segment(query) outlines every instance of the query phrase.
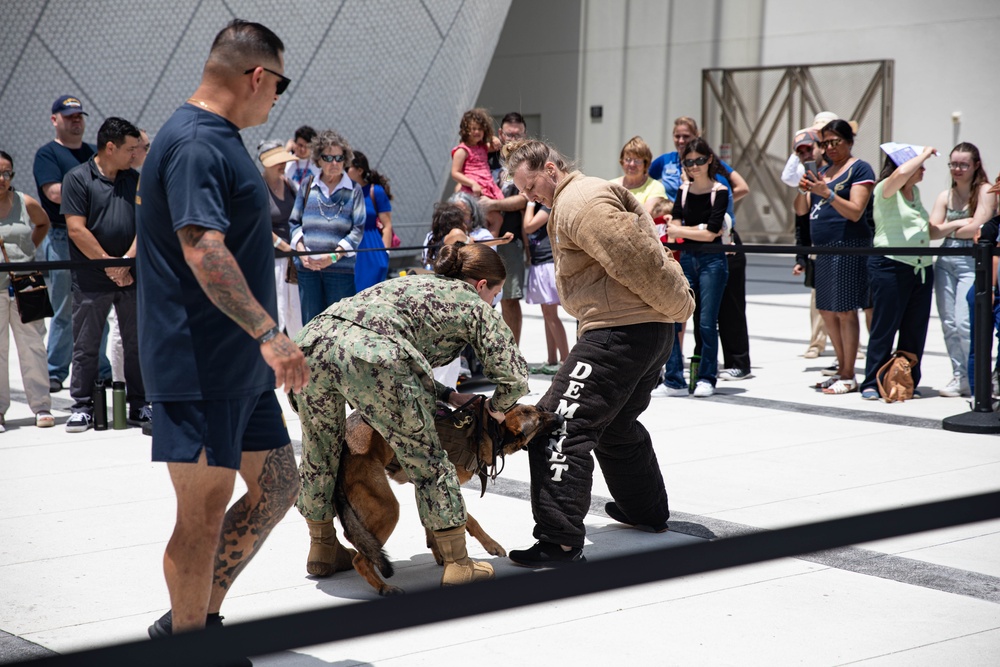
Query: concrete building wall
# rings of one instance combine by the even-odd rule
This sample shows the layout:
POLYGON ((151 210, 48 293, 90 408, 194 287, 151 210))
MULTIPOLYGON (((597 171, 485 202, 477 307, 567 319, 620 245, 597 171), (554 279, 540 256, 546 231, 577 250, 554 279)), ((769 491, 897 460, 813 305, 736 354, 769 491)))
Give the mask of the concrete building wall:
POLYGON ((293 81, 265 125, 241 132, 253 155, 258 141, 268 138, 288 139, 299 125, 337 129, 392 181, 395 226, 405 244, 423 240, 433 204, 444 185, 461 113, 474 104, 510 4, 508 0, 474 2, 467 0, 338 0, 334 1, 192 0, 137 3, 124 0, 5 0, 0 23, 0 147, 13 155, 16 166, 15 188, 35 194, 31 167, 36 149, 55 136, 49 119, 51 104, 62 93, 79 96, 89 114, 85 140, 94 143, 98 127, 107 116, 122 116, 153 133, 196 88, 213 36, 234 17, 258 21, 273 29, 286 43, 285 72, 293 81))
POLYGON ((1000 54, 995 35, 1000 34, 1000 4, 991 0, 884 0, 880 2, 846 0, 829 7, 806 7, 791 0, 581 0, 560 2, 560 21, 552 21, 548 10, 533 0, 515 0, 479 100, 510 102, 501 88, 520 81, 524 108, 544 109, 543 127, 577 128, 574 142, 556 142, 590 174, 609 178, 621 174, 616 160, 621 147, 632 135, 643 135, 656 154, 673 150, 670 134, 674 117, 688 114, 702 121, 702 69, 731 68, 893 59, 895 75, 892 121, 893 140, 937 146, 944 156, 929 163, 924 188, 925 203, 948 184, 945 153, 958 139, 978 144, 992 177, 1000 171, 1000 125, 990 121, 992 111, 1000 106, 1000 88, 993 84, 990 70, 1000 54), (557 77, 557 62, 567 69, 575 54, 539 47, 536 27, 523 31, 510 28, 515 16, 522 23, 540 25, 550 43, 567 46, 579 36, 577 81, 563 72, 557 77), (591 106, 603 107, 599 121, 590 117, 591 106), (493 72, 502 59, 506 67, 502 79, 493 72), (961 112, 959 125, 952 124, 952 112, 961 112), (580 23, 572 22, 575 4, 580 23))

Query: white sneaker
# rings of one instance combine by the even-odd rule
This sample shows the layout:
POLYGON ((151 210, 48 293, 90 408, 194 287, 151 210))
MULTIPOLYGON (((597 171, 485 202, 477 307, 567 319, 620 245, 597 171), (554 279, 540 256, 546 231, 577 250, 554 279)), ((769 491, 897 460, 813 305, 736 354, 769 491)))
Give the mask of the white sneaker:
POLYGON ((677 388, 669 387, 661 383, 651 391, 651 397, 655 398, 658 397, 667 397, 688 396, 689 392, 687 387, 681 387, 677 388))
POLYGON ((693 395, 696 397, 710 397, 714 395, 715 391, 715 387, 710 382, 703 380, 699 380, 696 385, 693 395))
POLYGON ((962 393, 961 380, 960 376, 957 375, 952 377, 951 381, 943 388, 939 391, 939 395, 943 397, 960 397, 962 393))

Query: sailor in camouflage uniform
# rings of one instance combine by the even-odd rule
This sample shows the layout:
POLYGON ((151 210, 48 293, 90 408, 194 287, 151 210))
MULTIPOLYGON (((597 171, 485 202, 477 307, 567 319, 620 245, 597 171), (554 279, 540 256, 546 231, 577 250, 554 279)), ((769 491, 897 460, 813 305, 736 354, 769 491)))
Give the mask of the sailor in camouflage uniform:
POLYGON ((436 275, 409 276, 384 282, 331 306, 305 326, 295 340, 306 355, 312 374, 310 384, 294 399, 303 429, 303 451, 300 473, 302 486, 297 506, 309 525, 312 543, 307 563, 308 573, 326 577, 350 566, 350 554, 337 542, 332 522, 335 513, 333 495, 345 433, 345 401, 360 410, 367 422, 386 439, 414 486, 421 522, 434 533, 445 562, 443 586, 493 577, 489 564, 470 561, 465 550, 466 510, 455 470, 440 443, 434 424, 435 402, 439 398, 457 405, 466 397, 433 380, 432 367, 446 365, 471 343, 496 389, 488 404, 492 415, 499 420, 527 390, 527 367, 510 331, 491 304, 507 276, 501 259, 487 247, 454 245, 441 249, 436 275))

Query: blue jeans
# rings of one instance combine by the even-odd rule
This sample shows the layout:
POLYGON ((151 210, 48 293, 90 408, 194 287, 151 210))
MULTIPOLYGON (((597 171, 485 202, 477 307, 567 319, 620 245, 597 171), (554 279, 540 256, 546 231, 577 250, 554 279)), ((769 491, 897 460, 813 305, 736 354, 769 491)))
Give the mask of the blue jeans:
MULTIPOLYGON (((718 315, 723 293, 728 279, 728 268, 725 253, 704 253, 682 252, 680 264, 695 295, 700 313, 698 324, 702 345, 697 379, 707 381, 714 387, 717 379, 719 338, 718 333, 718 315)), ((666 366, 666 386, 683 387, 683 362, 680 350, 676 354, 672 352, 666 366)))
POLYGON ((683 355, 679 339, 679 335, 683 327, 682 323, 676 323, 673 325, 674 339, 670 354, 665 367, 665 374, 663 384, 669 388, 676 389, 686 387, 683 376, 683 355))
MULTIPOLYGON (((72 354, 73 341, 71 317, 72 313, 71 274, 69 270, 48 271, 46 283, 55 315, 50 320, 47 350, 49 378, 62 382, 68 377, 72 354)), ((44 261, 66 261, 70 259, 69 252, 68 232, 65 227, 53 227, 49 231, 41 247, 44 261)))
MULTIPOLYGON (((966 299, 968 305, 970 334, 968 364, 967 368, 970 391, 974 392, 974 385, 975 347, 974 342, 976 333, 975 326, 974 302, 975 298, 975 284, 967 290, 966 299)), ((993 293, 993 304, 992 308, 993 312, 994 328, 998 339, 1000 339, 1000 299, 993 293)), ((990 345, 992 358, 992 339, 990 345)))
POLYGON ((300 296, 301 310, 303 325, 341 299, 353 296, 355 292, 354 271, 352 266, 348 272, 320 271, 312 271, 298 267, 298 285, 300 296))
MULTIPOLYGON (((934 267, 935 275, 934 292, 946 348, 952 367, 953 374, 960 377, 963 384, 967 382, 967 364, 970 341, 970 333, 969 322, 970 312, 965 298, 969 290, 974 284, 974 258, 958 256, 943 256, 936 259, 934 267)), ((946 239, 942 247, 958 247, 956 242, 946 239)))

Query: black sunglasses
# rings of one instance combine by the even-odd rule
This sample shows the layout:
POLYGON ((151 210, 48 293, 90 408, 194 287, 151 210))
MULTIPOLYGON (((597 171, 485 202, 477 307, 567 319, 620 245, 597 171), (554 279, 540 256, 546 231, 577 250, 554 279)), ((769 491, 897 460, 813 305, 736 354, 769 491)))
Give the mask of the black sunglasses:
POLYGON ((691 159, 685 159, 682 163, 685 167, 702 166, 709 162, 709 158, 704 156, 699 158, 691 159))
MULTIPOLYGON (((286 91, 291 81, 291 79, 279 73, 265 67, 261 66, 261 69, 274 75, 280 78, 276 87, 276 94, 280 96, 286 91)), ((248 69, 244 73, 244 75, 249 74, 255 71, 256 67, 248 69)))
POLYGON ((330 155, 324 154, 320 156, 321 160, 327 163, 331 163, 335 162, 337 163, 341 163, 345 161, 345 157, 343 154, 337 155, 330 155))

